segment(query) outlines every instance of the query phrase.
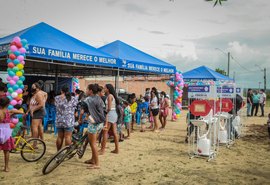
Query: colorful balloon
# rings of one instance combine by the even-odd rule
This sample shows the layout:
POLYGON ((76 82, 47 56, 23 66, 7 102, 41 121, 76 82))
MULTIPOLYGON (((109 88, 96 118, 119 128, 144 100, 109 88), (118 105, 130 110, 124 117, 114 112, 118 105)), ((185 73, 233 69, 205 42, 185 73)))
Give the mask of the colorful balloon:
POLYGON ((16 54, 15 56, 12 52, 10 55, 9 53, 9 58, 12 60, 16 59, 16 54))
POLYGON ((19 78, 20 77, 23 75, 21 71, 17 71, 16 74, 19 78))

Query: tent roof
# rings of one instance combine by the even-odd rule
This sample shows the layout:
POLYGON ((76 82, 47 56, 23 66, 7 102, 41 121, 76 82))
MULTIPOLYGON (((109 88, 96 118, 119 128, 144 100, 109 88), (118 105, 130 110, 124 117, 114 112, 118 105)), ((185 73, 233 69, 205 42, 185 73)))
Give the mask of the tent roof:
POLYGON ((234 80, 232 79, 227 76, 225 76, 205 66, 201 66, 199 67, 194 69, 183 73, 184 80, 193 80, 191 79, 198 80, 202 80, 204 79, 217 81, 218 80, 225 80, 230 81, 234 80))
POLYGON ((167 74, 171 74, 175 73, 176 67, 168 63, 154 57, 129 45, 121 41, 117 40, 113 42, 103 46, 98 49, 102 51, 103 51, 121 60, 122 60, 122 65, 120 64, 122 68, 130 70, 143 71, 157 73, 167 74))
POLYGON ((74 63, 92 65, 102 66, 109 67, 118 67, 118 62, 115 58, 110 55, 103 52, 63 32, 43 22, 35 25, 0 39, 0 56, 6 55, 9 44, 16 35, 23 39, 27 39, 29 46, 29 50, 26 56, 29 57, 40 58, 50 60, 55 60, 74 63))

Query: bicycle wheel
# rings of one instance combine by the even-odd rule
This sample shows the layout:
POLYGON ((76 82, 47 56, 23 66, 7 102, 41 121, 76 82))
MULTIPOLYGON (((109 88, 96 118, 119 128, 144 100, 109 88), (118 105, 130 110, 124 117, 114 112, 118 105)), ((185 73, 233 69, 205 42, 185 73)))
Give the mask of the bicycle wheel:
POLYGON ((42 158, 46 151, 46 146, 44 142, 40 139, 37 138, 33 138, 29 140, 28 139, 27 143, 24 143, 21 150, 21 156, 25 161, 29 162, 33 162, 37 161, 42 158))
POLYGON ((73 149, 69 147, 71 146, 66 146, 60 150, 47 161, 42 170, 42 173, 45 175, 50 173, 51 172, 61 164, 65 159, 65 158, 69 159, 69 155, 73 150, 73 149))

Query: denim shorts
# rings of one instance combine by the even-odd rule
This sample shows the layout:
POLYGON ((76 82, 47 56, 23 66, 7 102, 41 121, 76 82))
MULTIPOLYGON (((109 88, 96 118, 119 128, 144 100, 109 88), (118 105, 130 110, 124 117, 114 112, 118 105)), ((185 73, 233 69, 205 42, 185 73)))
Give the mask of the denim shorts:
POLYGON ((60 127, 62 128, 57 128, 57 131, 60 132, 72 132, 74 128, 75 127, 70 127, 64 128, 60 127))
POLYGON ((103 128, 104 127, 104 123, 99 123, 93 124, 89 123, 88 128, 88 132, 92 134, 96 134, 100 132, 103 128))

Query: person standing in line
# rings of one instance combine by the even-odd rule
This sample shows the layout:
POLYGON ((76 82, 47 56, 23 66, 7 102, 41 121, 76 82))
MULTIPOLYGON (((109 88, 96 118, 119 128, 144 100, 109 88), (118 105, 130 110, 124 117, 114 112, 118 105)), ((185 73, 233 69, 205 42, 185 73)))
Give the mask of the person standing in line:
POLYGON ((255 115, 256 116, 257 116, 258 110, 259 105, 260 95, 258 92, 258 90, 256 90, 253 95, 252 98, 253 102, 251 112, 251 116, 255 115), (253 114, 254 112, 255 109, 255 114, 253 114))
POLYGON ((252 89, 248 89, 247 96, 247 116, 250 117, 251 115, 251 109, 253 102, 252 96, 253 92, 252 94, 252 89))
POLYGON ((259 102, 261 110, 261 116, 259 117, 264 117, 264 109, 266 102, 266 95, 263 88, 262 90, 261 88, 260 93, 260 98, 259 102))
POLYGON ((157 88, 152 88, 151 94, 150 107, 150 115, 153 116, 154 126, 153 131, 155 132, 159 132, 158 122, 157 118, 159 113, 159 102, 158 93, 156 89, 157 88))
POLYGON ((159 120, 160 120, 162 127, 159 129, 165 129, 165 127, 167 123, 167 117, 169 113, 169 99, 168 99, 166 94, 163 90, 161 93, 160 104, 159 120))
POLYGON ((30 114, 32 118, 32 122, 31 126, 32 132, 32 137, 35 138, 39 138, 42 140, 44 140, 43 135, 43 131, 42 122, 45 115, 45 103, 47 99, 47 95, 44 94, 46 93, 42 91, 41 88, 40 84, 37 82, 33 84, 31 90, 32 96, 30 100, 29 110, 26 112, 30 112, 30 114))
POLYGON ((71 144, 72 140, 72 134, 74 127, 75 121, 75 117, 74 115, 76 107, 78 103, 78 101, 76 97, 71 96, 71 94, 69 90, 69 87, 65 85, 61 89, 61 95, 55 97, 56 115, 56 127, 58 132, 58 136, 56 142, 56 147, 58 152, 61 148, 63 144, 63 140, 65 139, 65 146, 67 146, 71 144))
POLYGON ((92 156, 90 160, 85 161, 85 163, 91 165, 87 168, 89 169, 98 169, 100 168, 99 163, 98 152, 96 143, 97 137, 97 136, 103 128, 105 120, 105 116, 103 106, 104 108, 104 103, 100 96, 99 94, 98 96, 99 89, 99 85, 97 84, 89 84, 87 88, 86 92, 88 96, 82 103, 82 108, 80 112, 79 124, 80 123, 82 123, 82 117, 85 112, 88 112, 89 114, 88 136, 88 138, 92 152, 92 156))
POLYGON ((114 138, 115 146, 115 150, 111 151, 111 153, 118 154, 119 152, 119 143, 117 131, 117 124, 118 116, 116 108, 120 104, 114 88, 112 85, 113 84, 107 84, 104 86, 104 90, 107 96, 106 103, 106 111, 107 113, 106 118, 106 122, 103 131, 103 136, 102 141, 101 148, 99 152, 100 155, 103 155, 105 151, 106 143, 107 143, 108 131, 112 128, 114 138))

